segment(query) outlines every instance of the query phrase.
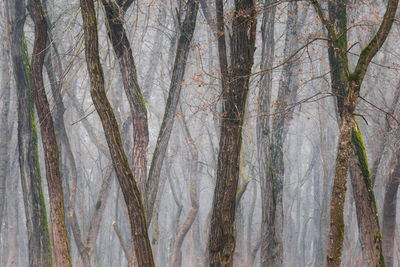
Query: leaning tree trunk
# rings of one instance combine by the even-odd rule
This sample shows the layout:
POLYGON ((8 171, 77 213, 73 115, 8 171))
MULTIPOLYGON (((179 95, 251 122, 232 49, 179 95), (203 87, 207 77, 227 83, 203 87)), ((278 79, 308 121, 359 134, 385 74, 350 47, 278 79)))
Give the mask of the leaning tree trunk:
POLYGON ((51 112, 43 82, 43 77, 42 73, 46 47, 47 37, 47 26, 46 17, 40 0, 30 0, 29 5, 35 27, 35 40, 32 55, 31 78, 33 97, 40 122, 40 126, 45 159, 46 175, 48 186, 50 202, 50 212, 55 266, 72 266, 69 249, 68 238, 65 223, 64 202, 61 176, 59 166, 59 162, 58 147, 55 134, 51 112))
POLYGON ((249 77, 253 63, 253 58, 255 49, 256 29, 256 19, 255 0, 236 0, 232 26, 232 35, 230 47, 231 68, 228 74, 226 49, 223 16, 223 0, 216 0, 217 12, 217 27, 220 35, 218 41, 220 64, 222 79, 222 122, 219 148, 216 185, 214 193, 210 230, 208 244, 210 266, 233 266, 233 255, 235 248, 234 227, 235 223, 236 197, 239 175, 239 162, 242 139, 242 130, 246 101, 249 88, 249 77))
POLYGON ((18 119, 18 142, 19 164, 24 204, 28 237, 29 266, 52 266, 52 251, 49 231, 47 221, 45 202, 42 189, 38 151, 37 134, 35 122, 34 106, 30 86, 30 68, 26 45, 23 30, 25 22, 25 1, 19 0, 9 2, 9 12, 11 24, 10 30, 11 50, 14 77, 16 83, 18 119))
POLYGON ((361 52, 353 72, 349 70, 347 54, 347 43, 345 38, 346 22, 346 1, 329 2, 329 9, 330 21, 325 15, 318 1, 310 0, 328 33, 331 48, 329 57, 331 65, 336 64, 332 70, 336 72, 340 69, 338 76, 342 84, 337 84, 338 97, 342 98, 343 104, 338 103, 339 114, 341 115, 341 124, 339 137, 334 180, 332 192, 331 206, 329 254, 327 260, 327 266, 340 266, 342 257, 343 238, 344 234, 343 209, 346 190, 346 181, 350 161, 353 193, 355 199, 358 223, 360 231, 360 240, 363 245, 363 255, 368 266, 385 266, 384 259, 382 253, 382 241, 377 214, 377 210, 364 147, 360 131, 354 114, 361 86, 370 62, 383 45, 391 29, 395 16, 398 4, 398 0, 388 0, 387 8, 379 28, 375 35, 361 52))
POLYGON ((97 24, 93 0, 81 0, 80 3, 83 22, 85 41, 87 67, 91 82, 90 92, 94 105, 101 120, 111 156, 113 165, 127 206, 131 231, 131 241, 135 251, 138 266, 154 266, 153 258, 147 230, 147 226, 144 209, 142 202, 142 198, 131 170, 123 147, 117 122, 112 108, 107 98, 104 86, 104 78, 99 56, 97 24))
POLYGON ((107 29, 108 35, 119 63, 124 88, 130 106, 130 110, 133 118, 133 138, 134 142, 133 157, 133 173, 139 187, 142 196, 145 210, 147 206, 146 187, 147 165, 147 151, 149 139, 147 112, 145 102, 138 82, 136 68, 130 44, 123 25, 124 12, 128 9, 132 2, 122 0, 116 1, 106 0, 102 0, 107 21, 107 29))

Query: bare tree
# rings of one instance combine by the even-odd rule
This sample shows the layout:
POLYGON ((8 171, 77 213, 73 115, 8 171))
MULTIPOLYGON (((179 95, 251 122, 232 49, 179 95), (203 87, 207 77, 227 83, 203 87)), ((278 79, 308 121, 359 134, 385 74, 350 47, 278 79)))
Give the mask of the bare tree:
MULTIPOLYGON (((342 99, 338 101, 339 114, 341 115, 340 131, 337 152, 334 183, 332 191, 330 223, 330 247, 327 266, 340 266, 342 257, 343 238, 344 230, 343 212, 346 188, 347 174, 350 166, 353 190, 356 202, 361 241, 364 246, 365 263, 369 266, 384 266, 384 259, 382 253, 382 243, 377 214, 377 210, 366 157, 365 150, 359 127, 354 114, 362 83, 369 65, 372 59, 382 46, 386 39, 392 26, 398 5, 398 1, 393 0, 388 2, 386 11, 379 28, 377 32, 366 47, 362 51, 353 72, 350 72, 347 55, 346 28, 346 1, 330 2, 330 20, 326 17, 318 1, 311 1, 316 11, 327 31, 332 46, 330 58, 335 58, 336 66, 332 69, 340 78, 340 84, 335 88, 342 99)), ((337 84, 338 80, 332 83, 337 84)))
POLYGON ((235 1, 235 7, 232 20, 232 34, 230 46, 230 53, 231 63, 228 67, 225 34, 224 9, 222 0, 216 0, 218 39, 218 50, 222 84, 222 120, 218 160, 216 185, 214 193, 209 239, 208 238, 209 261, 210 266, 232 266, 235 247, 234 228, 235 223, 236 197, 239 175, 239 162, 242 138, 242 129, 247 95, 249 88, 249 77, 253 63, 253 58, 255 49, 256 29, 256 19, 255 0, 235 1))
POLYGON ((123 147, 117 122, 112 108, 105 93, 103 72, 99 57, 97 24, 93 0, 81 0, 80 5, 84 28, 87 67, 91 83, 90 91, 93 102, 101 120, 110 152, 114 168, 116 172, 124 197, 128 211, 132 240, 132 246, 135 250, 136 261, 139 266, 154 266, 153 258, 150 244, 148 236, 147 226, 142 198, 131 170, 123 147))
POLYGON ((35 26, 35 40, 32 54, 31 77, 31 81, 33 96, 39 119, 43 146, 45 154, 46 177, 48 183, 50 202, 50 213, 52 232, 52 242, 54 254, 55 266, 72 266, 67 233, 65 223, 64 202, 61 175, 59 167, 59 158, 58 149, 52 117, 49 104, 44 86, 42 74, 47 40, 47 23, 45 14, 40 0, 29 0, 29 7, 35 26))
POLYGON ((23 30, 26 16, 25 9, 25 1, 21 0, 5 2, 9 4, 10 28, 10 44, 13 48, 11 51, 14 78, 16 83, 18 119, 18 142, 19 164, 22 188, 28 236, 29 266, 50 266, 52 263, 52 250, 46 212, 45 202, 43 194, 39 163, 38 146, 38 139, 35 121, 35 115, 30 82, 30 64, 23 30))

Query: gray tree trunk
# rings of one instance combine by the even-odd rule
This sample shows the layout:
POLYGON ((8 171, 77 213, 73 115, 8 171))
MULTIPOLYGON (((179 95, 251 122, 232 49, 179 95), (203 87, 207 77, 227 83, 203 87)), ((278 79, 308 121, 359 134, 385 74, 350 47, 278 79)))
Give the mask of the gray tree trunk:
MULTIPOLYGON (((286 119, 292 115, 293 109, 287 108, 291 103, 295 102, 297 92, 295 68, 298 64, 291 59, 284 65, 279 85, 278 95, 270 132, 263 132, 264 135, 269 135, 269 141, 264 156, 264 165, 259 168, 265 168, 262 180, 262 201, 263 205, 262 226, 262 235, 263 241, 261 259, 261 266, 282 266, 283 260, 283 203, 282 199, 283 195, 284 165, 283 148, 289 126, 286 119)), ((288 18, 286 24, 286 33, 284 53, 284 58, 287 58, 293 54, 297 47, 298 31, 298 11, 297 2, 290 2, 288 8, 288 18)), ((262 114, 262 116, 267 116, 270 114, 262 114)))
POLYGON ((25 22, 25 1, 21 0, 9 1, 9 10, 11 29, 10 35, 12 50, 12 59, 14 76, 16 83, 18 106, 18 140, 19 162, 22 188, 24 201, 28 239, 29 265, 33 267, 38 266, 52 266, 52 251, 44 198, 43 194, 39 163, 37 133, 36 129, 34 107, 32 95, 30 87, 29 61, 23 29, 25 22))

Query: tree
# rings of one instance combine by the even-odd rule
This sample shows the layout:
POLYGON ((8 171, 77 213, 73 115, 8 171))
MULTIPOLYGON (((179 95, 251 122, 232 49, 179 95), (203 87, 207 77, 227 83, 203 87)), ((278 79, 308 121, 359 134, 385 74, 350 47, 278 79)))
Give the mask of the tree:
POLYGON ((133 138, 134 142, 133 155, 133 174, 138 183, 140 191, 143 197, 145 211, 147 206, 146 187, 147 165, 147 150, 149 139, 147 116, 147 111, 143 95, 140 89, 137 76, 135 63, 133 58, 130 44, 123 26, 123 20, 125 11, 129 8, 133 1, 119 0, 120 1, 102 0, 107 21, 107 32, 120 66, 120 70, 125 92, 128 99, 133 120, 133 138))
POLYGON ((392 267, 394 263, 393 255, 394 251, 394 241, 396 225, 397 194, 399 185, 400 165, 400 154, 397 147, 394 150, 394 157, 391 163, 390 167, 389 178, 385 189, 385 193, 383 209, 382 235, 382 242, 383 240, 382 248, 386 266, 392 267))
POLYGON ((0 186, 0 226, 2 225, 4 214, 4 210, 6 198, 6 181, 9 174, 9 147, 8 143, 9 133, 9 125, 10 97, 11 93, 10 82, 9 56, 10 52, 10 47, 8 33, 8 7, 5 5, 7 4, 4 0, 4 10, 3 8, 4 16, 4 23, 2 59, 3 59, 1 77, 1 84, 3 99, 3 106, 1 110, 0 118, 1 124, 3 126, 0 130, 0 175, 1 179, 0 186))
POLYGON ((249 76, 253 65, 256 34, 256 19, 255 0, 236 0, 232 21, 232 35, 230 43, 230 53, 231 63, 228 67, 225 34, 224 9, 222 0, 216 0, 219 63, 221 72, 222 90, 222 120, 218 159, 216 185, 214 192, 210 231, 208 240, 209 260, 210 266, 233 266, 233 254, 235 247, 234 229, 235 221, 235 205, 239 174, 239 162, 242 138, 242 129, 247 95, 249 88, 249 76))
POLYGON ((5 2, 9 4, 10 28, 10 34, 11 55, 13 66, 13 73, 16 84, 18 119, 18 145, 20 174, 22 187, 28 237, 29 266, 52 266, 52 250, 48 225, 40 172, 38 149, 38 139, 35 121, 35 112, 31 87, 30 66, 25 37, 23 31, 26 17, 25 10, 25 1, 21 0, 5 2))
POLYGON ((35 27, 35 40, 32 54, 31 77, 31 82, 34 101, 40 122, 40 126, 45 159, 46 173, 46 178, 48 183, 50 203, 50 213, 52 232, 51 230, 55 265, 58 266, 72 266, 71 258, 69 250, 68 238, 65 223, 64 202, 61 175, 59 167, 59 160, 58 147, 56 139, 52 116, 43 81, 43 68, 47 39, 47 23, 45 14, 40 0, 29 0, 29 6, 35 27))
MULTIPOLYGON (((263 83, 259 93, 260 98, 258 120, 259 163, 261 171, 263 215, 262 216, 262 247, 261 266, 282 266, 283 260, 283 202, 284 162, 283 154, 285 141, 289 126, 289 122, 287 118, 292 116, 293 108, 288 108, 290 104, 295 103, 298 86, 296 79, 296 74, 298 63, 294 62, 299 59, 292 59, 284 64, 279 84, 278 95, 276 101, 276 107, 273 112, 272 123, 269 118, 270 114, 271 92, 266 92, 271 90, 271 84, 272 74, 268 73, 263 78, 263 83)), ((271 7, 271 2, 267 1, 265 7, 272 10, 264 12, 263 21, 263 61, 262 69, 272 65, 273 57, 274 41, 273 37, 275 13, 274 7, 271 7)), ((298 34, 302 30, 298 22, 298 6, 297 2, 290 2, 288 8, 288 16, 286 24, 286 32, 284 52, 284 58, 288 58, 297 50, 298 34)))
POLYGON ((83 22, 85 41, 87 67, 90 79, 90 92, 93 103, 101 120, 109 149, 113 165, 127 206, 130 224, 132 240, 132 246, 135 250, 135 254, 138 266, 154 266, 154 262, 148 235, 146 219, 141 195, 130 167, 123 147, 117 122, 112 108, 107 98, 104 86, 104 81, 103 72, 99 57, 97 24, 93 0, 81 0, 80 3, 83 22))
POLYGON ((195 0, 189 0, 187 3, 187 11, 184 20, 180 26, 180 33, 178 41, 169 90, 167 102, 163 118, 159 132, 155 149, 153 155, 148 176, 147 186, 148 206, 148 217, 150 221, 153 215, 153 209, 160 181, 161 170, 167 149, 173 126, 182 87, 182 83, 185 73, 187 60, 190 49, 190 45, 192 40, 196 24, 197 15, 199 7, 199 1, 195 0))
POLYGON ((343 211, 345 197, 347 174, 350 164, 353 192, 356 202, 361 241, 365 246, 364 255, 367 266, 384 266, 384 259, 382 253, 382 241, 377 215, 377 210, 366 157, 364 145, 355 115, 355 110, 360 91, 368 66, 387 38, 393 23, 398 4, 397 0, 389 0, 385 14, 378 30, 367 46, 363 48, 353 72, 350 72, 347 55, 346 28, 346 1, 329 2, 330 20, 324 14, 318 1, 311 1, 327 32, 331 43, 330 55, 331 63, 333 57, 336 65, 333 69, 332 84, 337 85, 335 89, 339 97, 338 108, 341 119, 334 182, 332 191, 330 223, 330 234, 328 262, 328 266, 340 266, 344 232, 343 211), (339 79, 334 78, 337 73, 339 79))

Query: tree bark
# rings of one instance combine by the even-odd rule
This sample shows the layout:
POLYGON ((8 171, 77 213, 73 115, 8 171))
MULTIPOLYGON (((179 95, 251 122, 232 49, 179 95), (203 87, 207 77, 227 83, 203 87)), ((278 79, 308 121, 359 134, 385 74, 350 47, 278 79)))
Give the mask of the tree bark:
POLYGON ((332 46, 330 60, 335 59, 336 69, 340 67, 343 74, 340 78, 342 83, 341 88, 336 88, 339 92, 343 90, 343 95, 339 95, 343 100, 343 104, 338 103, 339 115, 341 115, 341 124, 336 162, 334 182, 332 191, 330 229, 330 247, 327 266, 340 266, 342 254, 344 228, 343 217, 343 211, 346 188, 346 181, 350 158, 353 167, 351 173, 353 190, 356 204, 361 243, 366 245, 362 248, 364 256, 367 261, 368 266, 385 266, 384 259, 382 253, 382 243, 375 200, 363 143, 361 135, 354 113, 361 86, 369 64, 384 43, 392 27, 398 4, 398 0, 389 0, 380 27, 366 47, 362 50, 352 74, 349 70, 347 55, 347 43, 344 39, 346 27, 346 1, 330 2, 330 21, 326 18, 318 1, 312 0, 311 2, 327 31, 332 46), (354 163, 358 160, 358 165, 354 163))
POLYGON ((6 181, 9 176, 9 118, 11 89, 10 86, 10 70, 9 66, 10 60, 9 61, 10 47, 8 33, 8 8, 7 3, 5 0, 3 3, 4 21, 2 51, 2 60, 1 85, 1 96, 3 105, 2 106, 0 117, 0 125, 3 125, 0 128, 0 227, 1 227, 3 220, 5 210, 6 194, 6 181))
POLYGON ((128 211, 132 240, 132 245, 135 250, 135 255, 139 266, 154 266, 153 258, 147 230, 147 225, 141 195, 128 162, 122 143, 114 113, 110 104, 107 98, 104 86, 104 79, 103 72, 99 57, 97 24, 93 0, 81 0, 80 3, 83 22, 85 40, 87 68, 90 78, 90 93, 95 107, 100 117, 110 152, 114 168, 116 172, 126 204, 128 211))
POLYGON ((187 11, 184 20, 180 26, 181 33, 179 37, 171 80, 168 98, 162 123, 159 132, 155 149, 150 167, 147 184, 148 209, 147 212, 150 224, 153 214, 153 210, 159 186, 161 170, 171 134, 181 90, 185 72, 187 59, 189 54, 191 41, 194 33, 199 6, 199 2, 195 0, 189 0, 187 4, 187 11))
POLYGON ((383 251, 385 262, 387 267, 392 267, 394 262, 394 241, 396 226, 396 218, 397 198, 397 194, 400 181, 400 154, 398 148, 394 151, 395 155, 390 167, 389 178, 385 189, 385 193, 383 207, 382 239, 383 241, 383 251))
POLYGON ((14 78, 16 83, 18 118, 18 141, 19 163, 20 172, 26 219, 28 238, 29 266, 33 267, 38 266, 52 266, 52 251, 44 198, 42 188, 39 161, 37 135, 35 121, 34 106, 30 84, 30 67, 26 44, 23 30, 25 22, 25 1, 19 0, 9 2, 10 28, 10 36, 12 49, 11 50, 14 78))
POLYGON ((133 174, 138 184, 145 210, 147 206, 146 187, 147 165, 147 152, 149 137, 146 105, 141 91, 137 77, 136 67, 132 53, 131 47, 123 25, 124 11, 128 9, 132 1, 127 2, 123 0, 114 1, 110 0, 102 0, 107 21, 107 32, 117 58, 119 63, 124 89, 129 103, 133 121, 133 138, 134 142, 133 155, 133 174))
POLYGON ((235 248, 234 227, 235 223, 236 197, 239 175, 239 162, 242 138, 242 129, 247 95, 249 88, 249 77, 253 63, 253 59, 255 48, 256 26, 256 15, 255 4, 254 0, 235 1, 235 9, 233 14, 231 48, 230 54, 231 58, 230 70, 228 71, 223 18, 223 0, 216 0, 217 12, 217 26, 219 33, 218 43, 222 84, 222 121, 218 160, 216 185, 214 193, 210 230, 208 244, 210 266, 233 266, 233 255, 235 248))
POLYGON ((382 248, 382 237, 379 224, 378 214, 373 187, 371 180, 365 149, 360 130, 358 124, 356 130, 352 133, 352 141, 350 163, 350 169, 351 181, 355 203, 361 245, 363 257, 363 263, 368 266, 385 266, 382 248))
MULTIPOLYGON (((329 229, 329 220, 330 184, 330 176, 329 174, 331 169, 328 154, 328 133, 326 120, 325 115, 319 107, 318 111, 319 115, 320 135, 320 146, 322 162, 323 169, 322 196, 322 201, 320 217, 320 224, 319 235, 320 233, 319 242, 319 246, 317 251, 316 260, 316 266, 325 266, 326 264, 328 239, 329 229)), ((323 98, 321 101, 321 106, 325 106, 325 101, 323 98)))
POLYGON ((54 257, 55 266, 72 266, 69 249, 68 238, 65 223, 64 202, 61 176, 59 166, 59 161, 58 148, 50 108, 44 87, 42 74, 47 40, 47 24, 45 14, 40 0, 29 0, 30 11, 35 25, 35 40, 32 55, 31 78, 33 97, 40 122, 40 126, 45 157, 46 175, 49 190, 50 206, 50 211, 54 257))
POLYGON ((190 194, 191 208, 183 224, 179 230, 176 237, 174 244, 169 266, 182 266, 182 257, 181 248, 184 240, 188 232, 192 226, 197 216, 199 208, 198 189, 198 150, 196 145, 190 133, 189 129, 182 115, 180 119, 186 141, 190 149, 191 158, 190 161, 190 194))
MULTIPOLYGON (((284 145, 289 125, 289 122, 285 120, 292 115, 293 109, 286 111, 289 104, 295 102, 297 91, 295 72, 296 63, 291 60, 286 63, 283 68, 279 86, 278 96, 276 102, 275 116, 273 116, 270 137, 270 143, 267 149, 265 163, 267 168, 263 183, 263 205, 265 205, 265 211, 263 208, 263 222, 262 226, 263 230, 262 236, 263 240, 261 262, 261 266, 282 266, 283 260, 283 194, 284 168, 284 159, 283 155, 284 145)), ((284 54, 284 58, 288 58, 295 50, 297 46, 298 31, 300 31, 298 23, 298 11, 297 2, 290 2, 288 8, 288 13, 291 14, 288 18, 286 24, 286 32, 284 54)), ((263 114, 264 117, 269 114, 263 114)))
MULTIPOLYGON (((274 240, 267 234, 268 230, 272 233, 273 229, 270 224, 271 219, 268 216, 268 210, 272 205, 271 200, 273 196, 272 193, 272 189, 267 181, 268 175, 269 148, 271 143, 270 137, 271 127, 270 123, 271 101, 272 79, 272 72, 267 72, 262 78, 258 98, 257 135, 257 144, 258 160, 261 184, 262 213, 261 236, 260 243, 263 243, 260 261, 262 265, 266 265, 269 257, 273 256, 268 253, 270 250, 268 244, 274 240)), ((273 64, 275 47, 274 29, 275 13, 276 9, 275 5, 271 5, 272 1, 270 0, 265 0, 265 4, 266 8, 263 13, 261 29, 262 41, 261 64, 259 69, 271 68, 273 64)))

